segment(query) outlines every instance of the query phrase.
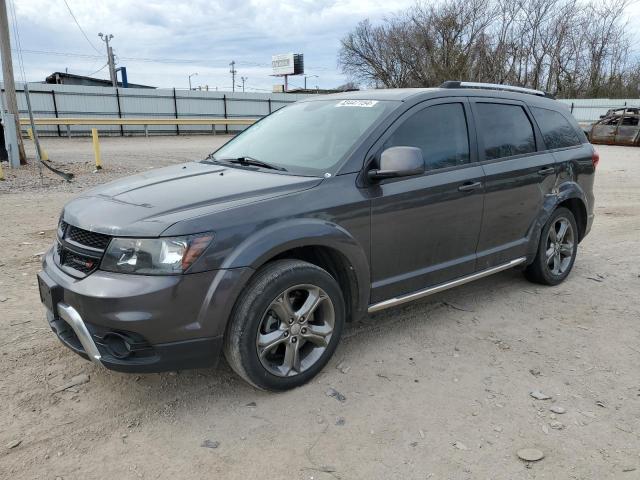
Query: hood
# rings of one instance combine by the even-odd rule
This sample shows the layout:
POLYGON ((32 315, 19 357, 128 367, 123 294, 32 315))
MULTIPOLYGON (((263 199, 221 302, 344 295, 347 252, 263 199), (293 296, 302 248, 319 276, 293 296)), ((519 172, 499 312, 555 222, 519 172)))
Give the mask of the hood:
POLYGON ((180 221, 303 190, 313 187, 321 182, 320 178, 289 175, 194 162, 162 168, 114 181, 88 191, 68 203, 64 209, 64 220, 72 225, 88 230, 114 236, 158 236, 170 226, 180 221))

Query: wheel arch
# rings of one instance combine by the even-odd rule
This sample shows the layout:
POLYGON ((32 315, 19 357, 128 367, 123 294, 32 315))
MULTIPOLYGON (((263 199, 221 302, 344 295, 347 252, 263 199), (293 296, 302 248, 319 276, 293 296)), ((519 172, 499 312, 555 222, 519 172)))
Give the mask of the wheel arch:
POLYGON ((586 234, 588 221, 588 204, 587 197, 581 186, 576 181, 569 181, 561 184, 558 188, 558 193, 555 197, 555 201, 552 209, 550 209, 545 219, 545 223, 551 214, 559 207, 564 207, 570 210, 573 214, 578 227, 578 240, 580 243, 586 234))
POLYGON ((540 213, 531 226, 528 236, 529 240, 527 252, 527 265, 532 262, 536 254, 539 243, 542 230, 549 219, 555 210, 560 207, 568 208, 573 214, 576 220, 578 227, 578 239, 579 243, 585 237, 588 220, 587 213, 587 202, 586 197, 581 187, 575 182, 566 182, 559 186, 556 193, 551 195, 547 195, 540 213))
POLYGON ((364 249, 350 233, 339 225, 319 219, 305 219, 280 222, 255 233, 238 245, 225 261, 222 268, 227 269, 243 267, 250 267, 255 271, 273 260, 288 259, 303 260, 316 265, 328 271, 338 282, 343 292, 348 319, 355 319, 366 312, 369 299, 370 282, 369 265, 364 249))
POLYGON ((555 209, 562 207, 566 208, 571 211, 576 221, 578 229, 578 242, 582 241, 585 235, 587 223, 587 210, 583 200, 577 197, 570 197, 558 203, 555 209))

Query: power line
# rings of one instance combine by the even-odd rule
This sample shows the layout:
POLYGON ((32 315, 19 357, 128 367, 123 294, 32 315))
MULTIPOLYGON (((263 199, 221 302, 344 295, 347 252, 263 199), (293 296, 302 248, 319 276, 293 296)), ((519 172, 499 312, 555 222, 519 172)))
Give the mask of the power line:
POLYGON ((87 76, 92 76, 98 73, 104 69, 104 68, 108 66, 108 63, 105 63, 104 65, 94 72, 86 75, 87 76))
POLYGON ((16 13, 15 12, 15 5, 13 0, 10 0, 9 5, 13 24, 14 28, 14 38, 15 40, 19 63, 19 67, 21 74, 23 83, 26 83, 26 77, 22 55, 22 49, 16 13))
MULTIPOLYGON (((97 55, 80 53, 70 52, 61 52, 25 49, 21 51, 27 54, 46 55, 82 58, 92 60, 104 58, 104 55, 97 55)), ((117 56, 121 60, 138 62, 161 63, 193 63, 202 62, 202 60, 186 59, 158 58, 125 57, 117 56)))
POLYGON ((96 52, 101 53, 98 49, 90 40, 78 21, 71 9, 67 1, 68 0, 63 0, 71 16, 75 22, 78 28, 86 40, 96 52))

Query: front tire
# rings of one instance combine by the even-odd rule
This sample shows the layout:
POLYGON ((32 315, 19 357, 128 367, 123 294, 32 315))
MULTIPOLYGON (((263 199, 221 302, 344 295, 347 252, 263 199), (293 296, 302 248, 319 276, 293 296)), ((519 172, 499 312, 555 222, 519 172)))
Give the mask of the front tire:
POLYGON ((574 215, 568 208, 560 207, 554 211, 542 230, 537 253, 535 259, 525 270, 525 276, 530 281, 546 285, 557 285, 566 279, 570 273, 576 258, 578 242, 578 230, 574 215))
POLYGON ((233 370, 249 383, 260 389, 275 391, 282 391, 297 387, 309 381, 326 365, 336 348, 345 322, 345 310, 343 297, 339 285, 330 274, 318 266, 300 260, 279 260, 270 263, 261 268, 249 283, 235 306, 225 335, 224 348, 225 357, 233 370))

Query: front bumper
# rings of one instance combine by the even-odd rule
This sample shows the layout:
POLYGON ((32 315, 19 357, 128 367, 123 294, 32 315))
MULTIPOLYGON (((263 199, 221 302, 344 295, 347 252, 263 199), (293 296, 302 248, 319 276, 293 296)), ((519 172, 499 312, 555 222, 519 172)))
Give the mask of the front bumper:
POLYGON ((117 371, 133 373, 146 373, 195 368, 204 368, 214 366, 222 349, 223 337, 208 339, 198 339, 154 345, 132 352, 124 358, 114 355, 107 345, 99 337, 92 335, 84 322, 74 308, 64 304, 58 304, 58 317, 47 310, 47 320, 52 330, 63 344, 82 357, 106 368, 117 371))
POLYGON ((209 367, 215 365, 222 349, 224 330, 232 307, 242 287, 251 274, 251 269, 230 269, 175 276, 149 276, 118 274, 98 270, 85 278, 77 279, 68 275, 55 265, 50 251, 43 260, 43 270, 38 273, 39 281, 49 293, 42 298, 47 308, 47 322, 63 344, 85 358, 114 370, 130 372, 154 372, 180 369, 209 367))

